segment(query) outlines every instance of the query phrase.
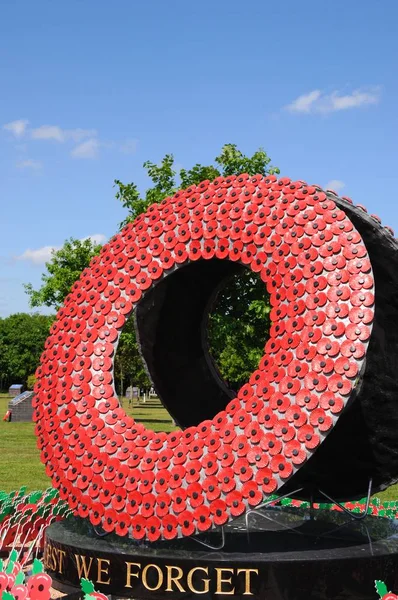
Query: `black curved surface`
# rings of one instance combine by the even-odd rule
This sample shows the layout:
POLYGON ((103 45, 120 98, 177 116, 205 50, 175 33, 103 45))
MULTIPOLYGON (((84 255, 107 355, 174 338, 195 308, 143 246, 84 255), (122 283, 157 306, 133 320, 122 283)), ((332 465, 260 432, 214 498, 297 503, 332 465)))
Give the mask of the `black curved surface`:
MULTIPOLYGON (((288 493, 300 487, 306 488, 299 497, 321 499, 318 489, 339 500, 363 497, 367 494, 369 479, 373 481, 373 494, 398 481, 398 244, 391 234, 362 210, 332 194, 328 194, 345 212, 361 235, 371 259, 375 281, 376 296, 375 319, 367 355, 366 367, 356 394, 327 438, 300 470, 283 487, 280 493, 288 493)), ((226 406, 232 395, 215 371, 203 340, 203 329, 210 300, 223 280, 243 268, 226 260, 215 260, 199 261, 177 269, 160 282, 139 303, 136 314, 137 329, 143 356, 154 384, 162 401, 180 426, 184 428, 212 417, 226 406)))
POLYGON ((184 428, 197 424, 204 420, 213 418, 218 411, 223 410, 234 394, 226 385, 218 374, 208 351, 206 340, 206 321, 212 300, 223 281, 242 271, 243 267, 236 263, 225 260, 212 259, 208 261, 200 260, 179 268, 159 282, 139 303, 136 312, 136 327, 142 355, 156 390, 162 402, 179 425, 184 428))
MULTIPOLYGON (((248 597, 243 569, 255 569, 250 578, 250 594, 254 599, 281 600, 375 600, 374 580, 384 580, 390 589, 398 589, 398 525, 396 521, 369 516, 363 521, 355 521, 340 513, 328 511, 316 511, 311 515, 306 509, 274 508, 250 514, 248 530, 243 517, 225 527, 225 546, 219 550, 207 548, 191 538, 145 544, 112 535, 98 538, 86 521, 73 519, 52 524, 46 532, 45 564, 49 573, 59 585, 78 586, 77 564, 83 555, 90 568, 87 576, 95 582, 98 572, 98 558, 103 569, 101 577, 105 584, 96 584, 96 589, 115 596, 162 600, 168 596, 178 599, 201 597, 207 600, 224 596, 217 592, 221 576, 226 579, 231 578, 231 583, 221 583, 223 592, 234 590, 233 597, 238 599, 248 597), (208 592, 194 594, 187 584, 187 573, 200 566, 193 583, 197 590, 203 590, 203 569, 207 569, 208 592), (181 590, 174 584, 167 594, 167 566, 179 569, 181 590), (149 568, 146 583, 154 589, 162 577, 162 583, 157 589, 149 590, 143 582, 142 573, 146 565, 156 565, 149 568), (62 574, 57 559, 60 551, 64 552, 62 574), (138 574, 129 578, 127 572, 129 562, 135 565, 130 571, 138 574)), ((216 545, 221 541, 219 531, 201 535, 202 541, 216 545)))

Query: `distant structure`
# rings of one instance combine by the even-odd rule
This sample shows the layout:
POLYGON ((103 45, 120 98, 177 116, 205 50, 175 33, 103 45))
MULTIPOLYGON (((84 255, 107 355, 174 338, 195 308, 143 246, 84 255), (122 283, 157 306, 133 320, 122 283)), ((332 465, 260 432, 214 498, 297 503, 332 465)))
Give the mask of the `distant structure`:
POLYGON ((34 395, 34 391, 26 391, 11 399, 8 404, 8 410, 11 411, 11 416, 10 420, 13 422, 32 422, 33 408, 32 404, 34 395))
POLYGON ((23 384, 14 384, 10 386, 9 391, 9 396, 15 397, 19 395, 23 392, 23 384))

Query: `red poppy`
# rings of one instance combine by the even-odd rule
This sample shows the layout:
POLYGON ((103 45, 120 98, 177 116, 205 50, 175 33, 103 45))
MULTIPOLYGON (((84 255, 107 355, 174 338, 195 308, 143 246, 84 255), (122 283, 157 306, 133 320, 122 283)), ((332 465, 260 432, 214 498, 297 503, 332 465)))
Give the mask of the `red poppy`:
POLYGON ((312 450, 318 446, 320 442, 319 435, 315 434, 314 429, 311 425, 308 424, 301 427, 298 431, 297 437, 300 442, 304 444, 307 449, 312 450))
POLYGON ((139 515, 136 515, 131 518, 131 527, 132 535, 135 539, 139 540, 144 538, 146 534, 146 519, 139 515))
POLYGON ((230 510, 232 517, 236 517, 240 515, 245 511, 245 507, 242 501, 242 496, 241 492, 237 491, 233 491, 227 494, 225 501, 230 510))
POLYGON ((193 535, 195 531, 195 527, 193 523, 193 516, 190 511, 185 511, 178 515, 177 520, 180 527, 181 531, 184 536, 189 536, 193 535))
POLYGON ((178 522, 177 518, 173 515, 165 515, 162 521, 162 531, 163 537, 167 540, 173 539, 177 536, 178 532, 178 522))
POLYGON ((210 517, 210 509, 206 506, 198 506, 194 511, 194 518, 196 522, 197 527, 199 531, 206 531, 211 527, 212 523, 210 517))
POLYGON ((303 450, 301 444, 296 440, 292 440, 285 445, 284 451, 284 455, 296 466, 301 465, 307 458, 306 454, 303 450))
POLYGON ((157 516, 160 518, 164 517, 165 515, 169 514, 170 511, 171 497, 168 493, 161 493, 157 495, 156 502, 156 508, 155 506, 157 516))

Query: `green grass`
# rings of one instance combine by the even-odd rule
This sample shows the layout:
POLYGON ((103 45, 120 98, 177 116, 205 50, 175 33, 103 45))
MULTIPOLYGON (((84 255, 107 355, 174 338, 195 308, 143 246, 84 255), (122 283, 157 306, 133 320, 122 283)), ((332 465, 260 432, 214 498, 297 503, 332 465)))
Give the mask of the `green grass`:
MULTIPOLYGON (((51 484, 40 461, 40 455, 36 445, 36 439, 34 435, 34 423, 5 423, 2 419, 7 409, 9 398, 7 394, 0 394, 0 490, 9 491, 26 485, 29 490, 46 488, 51 484)), ((175 429, 168 412, 162 407, 148 407, 138 406, 130 407, 126 399, 122 399, 122 404, 127 413, 150 429, 169 432, 175 429)), ((384 492, 376 495, 383 501, 398 499, 398 484, 389 488, 384 492)))

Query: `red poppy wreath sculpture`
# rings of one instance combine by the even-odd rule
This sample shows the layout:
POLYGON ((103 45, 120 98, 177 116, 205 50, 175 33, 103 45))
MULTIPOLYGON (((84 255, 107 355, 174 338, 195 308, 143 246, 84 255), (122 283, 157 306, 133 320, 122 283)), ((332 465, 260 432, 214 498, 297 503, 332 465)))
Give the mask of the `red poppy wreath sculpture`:
MULTIPOLYGON (((364 415, 376 398, 371 386, 385 354, 382 348, 374 362, 366 359, 375 316, 375 277, 367 244, 360 232, 362 227, 372 249, 387 243, 392 254, 389 269, 396 258, 395 241, 389 231, 359 209, 320 188, 284 178, 239 175, 200 184, 152 206, 105 245, 73 287, 53 325, 37 373, 35 409, 36 433, 48 476, 75 513, 107 531, 151 541, 193 535, 221 525, 259 504, 300 474, 322 448, 325 438, 351 411, 358 403, 364 415), (159 286, 195 264, 211 270, 210 265, 239 264, 259 274, 270 295, 272 327, 259 366, 239 392, 202 421, 174 433, 156 433, 135 422, 120 408, 113 384, 113 359, 125 320, 159 286)), ((385 473, 376 458, 372 467, 380 488, 395 478, 398 470, 394 463, 385 473)), ((387 283, 381 285, 385 305, 393 294, 387 283)), ((382 261, 375 255, 377 270, 382 261)), ((151 362, 156 376, 156 359, 151 362)), ((178 422, 178 405, 173 408, 178 422)))

